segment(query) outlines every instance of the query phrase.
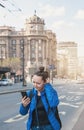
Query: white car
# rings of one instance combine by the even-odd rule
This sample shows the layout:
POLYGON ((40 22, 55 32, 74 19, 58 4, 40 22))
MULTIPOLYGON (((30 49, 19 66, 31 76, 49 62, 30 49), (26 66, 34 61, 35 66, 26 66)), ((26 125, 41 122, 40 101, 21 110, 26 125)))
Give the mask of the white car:
POLYGON ((2 79, 1 81, 0 79, 0 85, 3 86, 7 86, 8 85, 8 81, 6 79, 2 79))
POLYGON ((2 86, 13 85, 13 83, 11 79, 3 79, 1 80, 0 81, 0 85, 2 86))

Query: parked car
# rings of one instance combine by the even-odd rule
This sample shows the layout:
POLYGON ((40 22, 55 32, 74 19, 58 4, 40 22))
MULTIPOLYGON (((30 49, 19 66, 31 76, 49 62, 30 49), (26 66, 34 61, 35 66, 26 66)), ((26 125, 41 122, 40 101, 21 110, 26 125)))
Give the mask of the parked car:
POLYGON ((14 85, 13 84, 13 83, 11 79, 3 79, 1 80, 0 81, 0 86, 14 85))
POLYGON ((4 79, 3 78, 0 82, 0 85, 3 86, 7 86, 8 84, 8 80, 4 79))
POLYGON ((2 80, 0 80, 0 87, 2 84, 2 80))
POLYGON ((9 79, 7 79, 8 81, 8 85, 13 85, 14 84, 13 80, 9 79))

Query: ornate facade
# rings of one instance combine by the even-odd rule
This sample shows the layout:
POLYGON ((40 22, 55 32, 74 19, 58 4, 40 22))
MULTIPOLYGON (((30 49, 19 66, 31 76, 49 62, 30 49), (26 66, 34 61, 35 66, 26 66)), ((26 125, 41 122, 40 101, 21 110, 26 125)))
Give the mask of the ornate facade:
POLYGON ((12 71, 16 72, 16 74, 19 70, 22 71, 23 69, 23 59, 24 61, 24 67, 27 73, 31 75, 39 66, 45 66, 46 70, 52 63, 55 67, 56 65, 56 52, 57 44, 56 37, 55 33, 54 33, 50 30, 45 30, 45 25, 44 20, 40 18, 35 14, 34 16, 29 18, 30 19, 26 19, 26 21, 24 29, 20 30, 21 31, 16 31, 15 28, 7 26, 0 26, 0 53, 1 65, 2 65, 4 60, 10 58, 16 58, 20 59, 20 63, 18 63, 18 67, 16 66, 13 67, 10 65, 12 67, 12 71), (24 55, 24 60, 23 58, 24 55))

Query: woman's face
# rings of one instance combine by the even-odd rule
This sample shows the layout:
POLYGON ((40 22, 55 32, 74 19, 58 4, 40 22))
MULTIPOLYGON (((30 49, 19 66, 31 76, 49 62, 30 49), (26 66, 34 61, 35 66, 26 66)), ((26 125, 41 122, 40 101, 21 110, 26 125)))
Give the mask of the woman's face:
POLYGON ((34 75, 32 80, 33 82, 34 87, 39 91, 42 91, 44 87, 45 82, 43 81, 41 76, 34 75))

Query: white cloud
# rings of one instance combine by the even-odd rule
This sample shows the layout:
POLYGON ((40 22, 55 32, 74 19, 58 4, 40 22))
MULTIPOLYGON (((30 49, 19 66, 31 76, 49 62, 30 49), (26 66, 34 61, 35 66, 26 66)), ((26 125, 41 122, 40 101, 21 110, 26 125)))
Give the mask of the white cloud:
POLYGON ((0 17, 2 17, 0 18, 5 17, 3 16, 7 14, 7 10, 6 10, 2 8, 0 10, 0 17))
POLYGON ((76 19, 84 19, 84 10, 79 10, 75 16, 76 19))
POLYGON ((66 28, 70 28, 74 26, 74 24, 75 23, 71 22, 68 23, 62 20, 58 21, 57 21, 52 24, 52 28, 58 29, 63 27, 66 28))
POLYGON ((64 16, 65 14, 65 9, 62 5, 62 7, 54 7, 48 4, 49 5, 42 6, 41 4, 40 8, 41 12, 41 16, 46 17, 50 17, 53 16, 51 17, 56 16, 64 16))
POLYGON ((76 24, 72 22, 70 22, 66 24, 68 25, 66 26, 70 27, 74 27, 76 24))
POLYGON ((60 21, 55 22, 52 24, 52 28, 56 28, 56 29, 61 27, 62 26, 66 25, 64 24, 66 23, 62 20, 60 21))

